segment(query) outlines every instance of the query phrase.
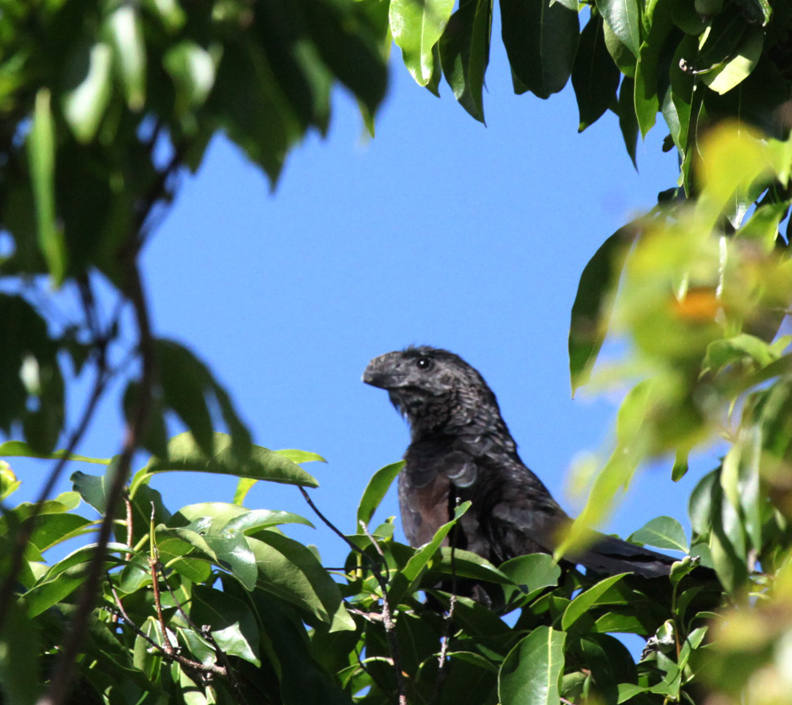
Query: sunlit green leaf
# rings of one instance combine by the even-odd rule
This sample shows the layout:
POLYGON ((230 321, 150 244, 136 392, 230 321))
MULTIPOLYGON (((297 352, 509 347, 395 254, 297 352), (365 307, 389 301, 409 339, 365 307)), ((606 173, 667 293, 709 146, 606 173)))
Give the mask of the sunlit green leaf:
POLYGON ((640 29, 640 6, 636 0, 597 0, 597 8, 604 19, 623 45, 631 51, 634 57, 638 57, 641 42, 640 29))
POLYGON ((404 62, 413 77, 419 85, 426 86, 432 78, 435 69, 433 49, 439 40, 455 6, 453 0, 393 0, 390 4, 390 27, 395 43, 402 49, 404 62))
POLYGON ((498 693, 502 705, 556 705, 559 701, 559 685, 564 667, 564 658, 565 634, 544 625, 535 629, 512 649, 503 663, 498 680, 498 693))
POLYGON ((106 109, 112 93, 111 71, 112 67, 112 51, 108 43, 98 42, 92 45, 83 45, 72 60, 71 70, 75 76, 71 79, 75 87, 63 94, 63 109, 64 115, 76 138, 82 142, 90 142, 95 135, 106 109))
POLYGON ((123 4, 111 13, 106 20, 106 27, 113 49, 115 66, 120 78, 129 110, 136 111, 143 109, 146 97, 146 49, 141 18, 137 6, 130 4, 123 4))
POLYGON ((358 525, 362 521, 367 527, 376 510, 390 487, 392 483, 404 466, 404 461, 399 461, 381 468, 373 475, 365 489, 358 506, 357 517, 358 525))
POLYGON ((258 631, 255 618, 249 607, 234 597, 223 592, 200 585, 196 585, 193 590, 192 600, 189 611, 192 621, 200 625, 207 625, 211 630, 212 635, 222 650, 229 656, 236 656, 256 665, 260 666, 258 642, 258 631))
POLYGON ((249 456, 241 457, 234 452, 231 436, 221 433, 213 433, 215 453, 210 456, 204 454, 190 433, 183 433, 171 439, 168 446, 168 459, 152 457, 146 466, 146 472, 150 474, 159 472, 180 471, 191 471, 230 475, 309 487, 318 487, 318 481, 296 464, 277 453, 261 446, 253 446, 249 456))
POLYGON ((621 574, 612 576, 598 583, 591 588, 574 598, 565 611, 562 620, 562 627, 564 631, 568 631, 571 626, 582 616, 588 612, 592 607, 598 604, 600 599, 609 589, 612 586, 624 578, 626 574, 621 574))
POLYGON ((652 519, 640 529, 632 534, 628 539, 631 542, 648 545, 663 549, 676 550, 687 553, 688 545, 684 530, 679 522, 671 517, 663 516, 652 519))

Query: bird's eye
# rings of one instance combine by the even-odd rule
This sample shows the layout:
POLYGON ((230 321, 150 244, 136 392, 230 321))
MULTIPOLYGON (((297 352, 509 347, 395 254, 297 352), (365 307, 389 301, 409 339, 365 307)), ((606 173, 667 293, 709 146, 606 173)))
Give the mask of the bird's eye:
POLYGON ((428 357, 423 356, 417 358, 416 363, 417 367, 422 370, 427 370, 431 368, 433 364, 433 360, 428 357))

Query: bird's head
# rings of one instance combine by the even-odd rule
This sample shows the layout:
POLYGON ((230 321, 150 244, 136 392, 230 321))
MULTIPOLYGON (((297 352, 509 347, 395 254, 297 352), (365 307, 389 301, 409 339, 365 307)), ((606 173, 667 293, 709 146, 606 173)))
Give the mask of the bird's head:
POLYGON ((425 430, 439 430, 462 427, 471 423, 485 409, 499 413, 495 397, 479 373, 458 356, 448 351, 427 346, 420 346, 387 353, 373 359, 364 371, 363 382, 387 390, 392 403, 406 418, 410 424, 414 435, 425 430))

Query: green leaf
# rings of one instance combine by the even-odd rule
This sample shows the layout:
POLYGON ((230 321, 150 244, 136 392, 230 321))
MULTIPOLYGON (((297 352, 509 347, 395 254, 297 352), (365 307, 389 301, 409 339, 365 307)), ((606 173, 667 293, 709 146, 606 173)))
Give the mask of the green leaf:
POLYGON ((8 608, 0 633, 0 698, 9 705, 32 705, 37 702, 43 675, 40 662, 39 630, 29 618, 23 606, 16 603, 8 608))
POLYGON ((71 61, 66 75, 71 87, 63 93, 62 102, 64 116, 77 140, 84 143, 90 142, 95 136, 112 94, 111 70, 112 66, 112 49, 107 43, 99 42, 92 44, 80 44, 71 61))
POLYGON ((746 334, 740 334, 731 338, 716 340, 709 344, 704 361, 704 368, 717 372, 727 365, 742 362, 747 358, 753 361, 762 368, 778 358, 766 342, 754 336, 746 334))
POLYGON ((605 579, 579 595, 568 605, 563 615, 562 622, 562 630, 567 631, 582 616, 588 612, 591 608, 600 603, 599 601, 612 586, 624 578, 626 574, 619 574, 605 579))
POLYGON ((573 393, 588 381, 593 367, 606 335, 615 296, 627 253, 639 231, 639 222, 633 221, 620 229, 606 239, 585 267, 581 276, 572 310, 568 345, 569 351, 571 384, 573 393))
POLYGON ((701 80, 712 90, 720 94, 726 93, 741 83, 751 74, 761 58, 764 44, 764 33, 760 27, 750 27, 746 33, 735 53, 729 60, 708 72, 701 74, 701 80))
POLYGON ((626 647, 617 639, 607 634, 594 633, 583 635, 574 645, 576 652, 578 649, 585 667, 591 672, 592 682, 598 692, 602 693, 625 682, 635 682, 637 678, 636 666, 632 656, 626 647))
POLYGON ((209 100, 210 111, 232 141, 238 145, 254 163, 258 164, 265 170, 273 184, 277 181, 288 151, 303 133, 303 128, 276 77, 272 66, 266 54, 261 47, 249 41, 225 44, 222 60, 218 67, 215 85, 209 100))
POLYGON ((205 455, 190 433, 188 432, 175 436, 168 443, 168 459, 152 457, 145 467, 145 474, 136 477, 132 487, 133 490, 146 474, 175 471, 193 471, 235 476, 310 487, 319 487, 318 481, 296 464, 277 453, 261 446, 253 446, 249 456, 241 457, 234 452, 231 436, 221 433, 213 433, 215 453, 210 456, 205 455))
POLYGON ((311 521, 306 518, 296 514, 284 511, 260 509, 261 510, 251 510, 230 520, 224 528, 228 530, 241 531, 249 534, 260 529, 286 524, 300 524, 315 528, 311 521))
POLYGON ((37 517, 34 530, 29 539, 29 543, 42 553, 53 546, 69 539, 86 534, 89 526, 93 526, 93 522, 76 514, 68 513, 50 514, 44 513, 37 517))
POLYGON ((184 40, 170 47, 163 57, 163 65, 173 80, 176 90, 176 101, 175 110, 178 115, 184 115, 189 111, 204 104, 215 82, 216 68, 215 61, 210 52, 194 42, 189 40, 184 40))
POLYGON ((628 153, 635 168, 637 169, 636 153, 639 128, 634 105, 635 82, 633 78, 624 77, 619 91, 618 106, 618 110, 620 130, 628 153))
POLYGON ((240 600, 224 592, 201 585, 195 585, 193 590, 189 613, 193 622, 201 626, 207 625, 220 648, 229 656, 236 656, 257 666, 261 665, 259 657, 259 636, 255 618, 249 607, 240 600))
POLYGON ((641 133, 644 138, 655 124, 660 105, 656 85, 655 66, 640 59, 636 65, 634 84, 635 113, 641 133))
POLYGON ((365 489, 358 506, 357 515, 357 523, 358 527, 362 521, 367 527, 376 510, 390 487, 392 483, 404 466, 404 461, 400 461, 386 466, 377 471, 372 477, 365 489))
POLYGON ((321 455, 312 452, 294 449, 283 449, 274 451, 272 451, 294 463, 319 462, 328 463, 321 455))
POLYGON ((33 192, 35 205, 39 248, 45 260, 55 286, 59 287, 64 281, 68 264, 68 256, 65 240, 56 220, 55 183, 55 129, 51 107, 51 95, 49 89, 41 88, 36 94, 33 122, 27 142, 33 192))
POLYGON ((279 701, 286 705, 295 705, 311 703, 326 705, 351 705, 352 701, 348 695, 342 691, 335 679, 330 677, 315 661, 320 657, 312 654, 304 625, 277 601, 269 598, 261 592, 257 592, 252 597, 263 631, 272 645, 272 654, 273 666, 277 669, 280 685, 280 694, 279 701))
POLYGON ((453 10, 455 0, 392 0, 390 4, 389 21, 394 41, 402 50, 404 62, 416 82, 422 86, 426 86, 432 78, 435 69, 434 62, 433 48, 440 38, 453 10))
POLYGON ((374 115, 385 96, 387 85, 387 70, 380 47, 379 26, 374 30, 360 12, 358 3, 331 3, 320 0, 308 0, 302 3, 309 32, 321 58, 337 77, 356 97, 365 107, 367 114, 374 115))
MULTIPOLYGON (((57 450, 51 453, 41 453, 36 451, 28 444, 22 441, 6 441, 0 445, 0 456, 7 457, 25 457, 47 459, 59 459, 66 456, 66 450, 57 450)), ((112 459, 105 459, 93 458, 75 454, 69 454, 69 461, 77 461, 95 464, 109 465, 112 459)))
POLYGON ((120 78, 127 105, 134 112, 140 111, 144 107, 146 95, 146 49, 141 20, 137 6, 132 4, 123 4, 110 14, 105 21, 105 27, 113 48, 114 63, 120 78))
POLYGON ((666 516, 661 516, 651 520, 629 537, 628 541, 641 544, 645 544, 663 549, 680 551, 687 553, 689 549, 684 529, 677 520, 666 516))
POLYGON ((107 504, 108 493, 114 481, 115 472, 117 472, 118 466, 114 461, 108 467, 104 476, 97 476, 89 475, 80 471, 73 473, 70 478, 74 490, 79 493, 83 500, 93 507, 99 513, 104 516, 107 504))
POLYGON ((565 634, 543 625, 536 628, 510 651, 501 668, 498 681, 498 694, 502 705, 557 705, 559 701, 559 686, 564 666, 564 658, 565 634))
POLYGON ((263 589, 299 607, 309 614, 305 617, 312 622, 320 621, 330 626, 330 631, 356 630, 356 624, 344 607, 339 588, 309 548, 272 530, 263 530, 247 540, 255 555, 259 571, 260 584, 263 589))
POLYGON ((545 588, 558 585, 561 574, 561 567, 547 554, 536 553, 516 557, 501 564, 498 569, 510 578, 519 587, 504 586, 507 602, 521 593, 530 596, 545 588))
POLYGON ((462 578, 469 578, 474 580, 498 583, 508 587, 513 581, 486 559, 472 552, 460 549, 453 549, 447 546, 442 546, 439 553, 432 561, 426 578, 427 582, 439 579, 439 577, 455 575, 462 578))
POLYGON ((606 22, 623 45, 629 49, 634 57, 638 57, 641 43, 640 26, 640 7, 637 0, 598 0, 595 5, 606 22))
POLYGON ((489 60, 492 18, 492 0, 464 0, 458 9, 451 17, 440 41, 440 52, 443 71, 456 99, 469 114, 479 121, 484 122, 483 94, 484 80, 489 60))
POLYGON ((514 92, 531 91, 542 99, 562 90, 571 75, 579 36, 579 21, 577 11, 568 9, 560 2, 553 3, 548 0, 501 0, 502 26, 502 36, 513 74, 517 79, 514 92))
POLYGON ((444 540, 456 523, 459 518, 464 515, 469 508, 471 504, 468 500, 454 509, 454 517, 448 522, 439 528, 430 542, 416 551, 410 559, 402 572, 406 579, 411 582, 417 579, 420 574, 426 567, 428 563, 437 551, 444 540))
POLYGON ((581 33, 580 40, 572 72, 572 82, 576 97, 580 116, 579 132, 581 132, 600 118, 616 98, 620 77, 619 69, 614 63, 607 49, 603 28, 604 23, 600 14, 592 14, 586 26, 581 33))

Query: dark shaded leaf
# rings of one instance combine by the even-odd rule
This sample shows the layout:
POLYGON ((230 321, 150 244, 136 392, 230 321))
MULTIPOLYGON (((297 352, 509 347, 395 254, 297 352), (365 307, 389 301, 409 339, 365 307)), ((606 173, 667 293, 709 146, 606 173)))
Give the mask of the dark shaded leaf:
POLYGON ((580 40, 572 72, 572 82, 575 92, 580 116, 579 133, 595 122, 602 116, 616 98, 620 77, 619 69, 614 63, 607 49, 603 28, 604 23, 601 15, 592 13, 588 23, 581 33, 580 40))
POLYGON ((542 99, 563 90, 571 74, 579 37, 579 21, 577 12, 566 7, 560 2, 551 3, 547 0, 501 0, 502 26, 502 35, 513 74, 519 80, 515 85, 515 92, 531 91, 542 99))
POLYGON ((440 41, 440 54, 444 74, 457 100, 469 114, 479 121, 484 122, 483 94, 484 79, 489 61, 492 15, 492 0, 464 0, 458 9, 451 17, 440 41))
POLYGON ((572 308, 569 341, 570 376, 573 395, 578 388, 587 382, 607 332, 614 296, 621 274, 627 252, 639 230, 639 223, 635 221, 621 228, 608 238, 589 261, 581 275, 575 300, 572 308))
POLYGON ((634 97, 635 87, 634 78, 624 77, 619 91, 618 106, 619 124, 625 146, 635 168, 637 169, 636 152, 639 128, 634 105, 634 97))
POLYGON ((42 677, 40 659, 39 632, 34 623, 30 621, 23 605, 17 604, 8 608, 0 633, 0 692, 5 702, 11 705, 33 705, 38 699, 42 677))

